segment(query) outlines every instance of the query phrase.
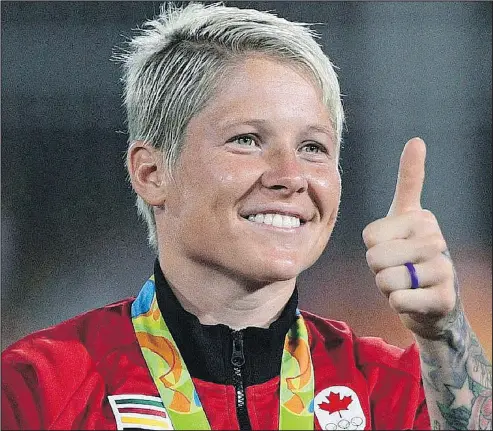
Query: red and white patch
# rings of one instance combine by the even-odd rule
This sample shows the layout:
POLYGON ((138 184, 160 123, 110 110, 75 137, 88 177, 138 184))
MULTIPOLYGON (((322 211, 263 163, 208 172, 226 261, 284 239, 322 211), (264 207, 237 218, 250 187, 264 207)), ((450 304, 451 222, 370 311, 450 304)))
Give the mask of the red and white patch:
POLYGON ((345 386, 332 386, 323 390, 316 395, 314 401, 314 412, 322 430, 364 430, 366 423, 366 419, 359 400, 355 392, 351 389, 345 386))

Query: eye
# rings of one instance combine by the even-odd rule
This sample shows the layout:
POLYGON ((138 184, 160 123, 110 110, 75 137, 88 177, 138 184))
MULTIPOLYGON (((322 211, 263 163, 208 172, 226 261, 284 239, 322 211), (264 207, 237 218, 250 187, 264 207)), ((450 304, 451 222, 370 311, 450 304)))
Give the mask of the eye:
POLYGON ((257 137, 256 137, 252 135, 239 135, 230 139, 228 142, 234 143, 244 147, 253 147, 258 145, 257 141, 257 137))
POLYGON ((327 153, 328 152, 326 148, 321 144, 315 142, 311 142, 306 144, 301 147, 300 151, 303 152, 311 154, 327 153))

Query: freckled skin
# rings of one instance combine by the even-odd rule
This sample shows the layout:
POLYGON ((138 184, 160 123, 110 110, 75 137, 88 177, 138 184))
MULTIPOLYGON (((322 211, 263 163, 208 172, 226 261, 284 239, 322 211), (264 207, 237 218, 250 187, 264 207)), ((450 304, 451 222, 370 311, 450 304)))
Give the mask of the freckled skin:
POLYGON ((160 258, 165 268, 175 264, 192 268, 197 265, 241 279, 270 282, 293 279, 317 260, 326 245, 334 226, 339 204, 341 187, 335 143, 330 135, 308 129, 312 124, 330 128, 330 115, 322 103, 320 92, 306 76, 285 64, 261 57, 253 57, 235 66, 225 78, 218 93, 188 125, 184 147, 163 210, 156 213, 159 225, 160 258), (287 233, 259 227, 241 217, 242 210, 269 203, 287 204, 301 209, 310 216, 310 221, 300 229, 287 233), (230 139, 241 134, 255 134, 259 141, 257 145, 246 148, 230 139), (328 154, 305 152, 304 144, 313 141, 321 142, 328 148, 328 154))

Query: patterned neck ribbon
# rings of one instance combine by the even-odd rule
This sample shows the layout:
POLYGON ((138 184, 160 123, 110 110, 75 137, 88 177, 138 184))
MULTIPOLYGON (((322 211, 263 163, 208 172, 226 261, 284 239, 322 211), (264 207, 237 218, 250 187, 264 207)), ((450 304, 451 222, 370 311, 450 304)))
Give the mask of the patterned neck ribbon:
MULTIPOLYGON (((179 430, 190 429, 211 430, 210 426, 192 380, 176 344, 164 320, 157 303, 154 279, 153 275, 145 284, 132 306, 131 312, 133 325, 141 350, 172 424, 173 428, 179 430)), ((279 430, 314 430, 314 378, 312 362, 309 347, 307 329, 302 316, 297 309, 297 319, 286 335, 281 365, 280 388, 279 430)))

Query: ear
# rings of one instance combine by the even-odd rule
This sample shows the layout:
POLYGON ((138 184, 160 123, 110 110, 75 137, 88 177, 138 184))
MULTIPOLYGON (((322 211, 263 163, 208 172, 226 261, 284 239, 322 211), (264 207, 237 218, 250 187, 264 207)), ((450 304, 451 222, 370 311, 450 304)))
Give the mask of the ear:
POLYGON ((163 159, 163 154, 157 149, 151 145, 143 141, 134 141, 131 145, 127 153, 127 165, 132 186, 136 193, 147 203, 153 206, 160 206, 164 204, 166 195, 166 174, 163 159))

